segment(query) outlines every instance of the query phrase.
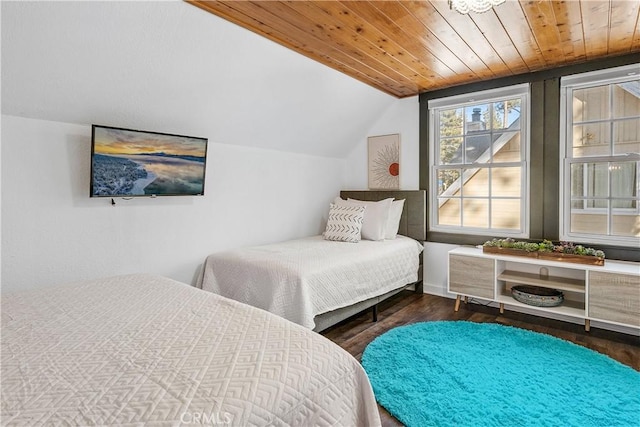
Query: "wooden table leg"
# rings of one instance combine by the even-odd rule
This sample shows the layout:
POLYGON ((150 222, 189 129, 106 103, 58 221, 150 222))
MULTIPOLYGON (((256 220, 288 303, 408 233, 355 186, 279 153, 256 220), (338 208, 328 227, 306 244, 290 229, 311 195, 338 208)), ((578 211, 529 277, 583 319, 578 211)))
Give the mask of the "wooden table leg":
POLYGON ((454 308, 454 312, 457 312, 459 309, 461 300, 461 296, 459 295, 457 295, 456 298, 456 300, 454 308))
POLYGON ((585 331, 589 332, 590 330, 590 321, 589 319, 585 319, 585 331))
POLYGON ((500 314, 504 314, 504 303, 500 303, 499 306, 499 308, 500 314))

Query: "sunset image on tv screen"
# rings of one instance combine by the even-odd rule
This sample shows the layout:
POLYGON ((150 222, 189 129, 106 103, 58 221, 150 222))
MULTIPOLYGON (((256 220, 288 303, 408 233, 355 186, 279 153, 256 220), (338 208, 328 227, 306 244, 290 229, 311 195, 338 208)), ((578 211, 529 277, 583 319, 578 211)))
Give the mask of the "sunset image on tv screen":
POLYGON ((119 196, 202 195, 204 191, 204 185, 207 139, 97 126, 93 126, 92 182, 91 189, 91 196, 119 196))

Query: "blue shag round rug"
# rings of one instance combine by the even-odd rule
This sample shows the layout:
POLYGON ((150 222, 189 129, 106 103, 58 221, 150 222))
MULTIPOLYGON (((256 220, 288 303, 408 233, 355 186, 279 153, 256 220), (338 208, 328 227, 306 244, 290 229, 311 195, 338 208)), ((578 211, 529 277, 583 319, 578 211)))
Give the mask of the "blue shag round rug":
POLYGON ((461 321, 434 321, 395 328, 377 338, 367 346, 362 357, 362 364, 370 379, 377 401, 406 426, 580 426, 640 426, 640 373, 600 353, 548 335, 496 324, 461 321))

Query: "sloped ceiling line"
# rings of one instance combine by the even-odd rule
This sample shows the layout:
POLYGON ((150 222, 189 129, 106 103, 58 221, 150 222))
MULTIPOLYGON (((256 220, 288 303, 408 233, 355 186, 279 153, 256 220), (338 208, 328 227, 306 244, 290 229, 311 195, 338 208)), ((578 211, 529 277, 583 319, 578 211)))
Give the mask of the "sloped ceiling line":
POLYGON ((471 82, 549 69, 607 57, 640 52, 640 0, 635 0, 510 0, 485 13, 462 15, 450 9, 446 0, 413 1, 396 0, 382 1, 225 1, 186 0, 191 4, 246 28, 387 93, 400 98, 471 82))

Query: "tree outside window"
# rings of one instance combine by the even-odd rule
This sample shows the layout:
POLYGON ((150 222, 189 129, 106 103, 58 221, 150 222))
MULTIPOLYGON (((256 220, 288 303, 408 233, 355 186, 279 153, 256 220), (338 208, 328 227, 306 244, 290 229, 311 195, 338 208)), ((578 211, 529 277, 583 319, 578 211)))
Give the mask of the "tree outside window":
POLYGON ((526 127, 526 104, 528 93, 528 84, 482 94, 465 94, 474 101, 459 102, 459 97, 430 101, 429 106, 433 129, 431 137, 433 151, 431 202, 430 229, 451 232, 499 235, 525 236, 527 227, 526 220, 526 154, 528 150, 526 127))

